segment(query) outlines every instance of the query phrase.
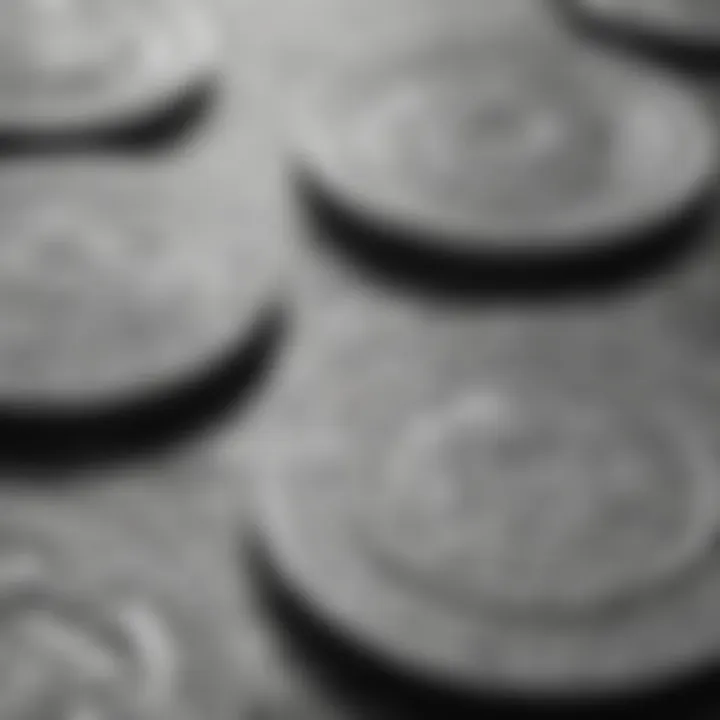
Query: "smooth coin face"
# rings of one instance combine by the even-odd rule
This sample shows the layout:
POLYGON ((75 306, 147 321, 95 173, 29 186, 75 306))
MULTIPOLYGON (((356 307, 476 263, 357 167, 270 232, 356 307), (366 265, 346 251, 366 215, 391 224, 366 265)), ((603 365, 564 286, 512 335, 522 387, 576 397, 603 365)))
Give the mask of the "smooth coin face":
POLYGON ((587 613, 657 588, 703 559, 712 546, 719 523, 713 465, 692 442, 685 448, 677 444, 686 429, 664 424, 662 418, 631 411, 624 414, 610 404, 535 389, 499 386, 473 390, 436 412, 427 413, 400 432, 396 448, 381 472, 387 487, 378 494, 377 515, 366 538, 379 544, 382 561, 426 588, 472 607, 498 612, 587 613))
POLYGON ((170 2, 163 0, 116 2, 109 0, 31 0, 22 3, 2 2, 4 22, 0 32, 0 97, 3 101, 0 124, 23 130, 82 127, 137 119, 160 108, 211 75, 216 50, 205 17, 191 2, 170 2))
POLYGON ((12 179, 5 200, 0 260, 0 398, 24 404, 121 400, 188 379, 221 359, 249 335, 264 308, 274 301, 275 259, 271 240, 256 233, 258 228, 234 226, 210 227, 199 207, 183 207, 182 199, 163 200, 138 178, 136 189, 104 184, 100 173, 94 183, 91 171, 83 188, 62 185, 62 171, 37 179, 38 187, 24 189, 12 179))
POLYGON ((547 250, 592 245, 604 247, 626 234, 649 229, 693 201, 705 186, 716 163, 715 129, 694 96, 685 87, 647 68, 606 58, 569 44, 551 48, 540 42, 511 41, 500 38, 476 43, 436 44, 337 73, 305 96, 298 117, 295 152, 302 169, 341 206, 407 230, 443 237, 467 247, 547 250))

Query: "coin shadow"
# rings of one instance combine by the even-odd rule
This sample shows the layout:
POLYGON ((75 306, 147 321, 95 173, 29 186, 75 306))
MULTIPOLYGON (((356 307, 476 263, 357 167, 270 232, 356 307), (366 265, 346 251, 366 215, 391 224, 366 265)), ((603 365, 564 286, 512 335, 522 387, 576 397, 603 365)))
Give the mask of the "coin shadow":
POLYGON ((610 696, 606 695, 550 696, 534 697, 490 687, 478 688, 477 692, 461 692, 428 678, 420 680, 354 641, 349 636, 318 617, 308 602, 290 589, 274 566, 258 532, 241 538, 241 549, 247 569, 253 580, 257 604, 270 620, 285 651, 329 697, 351 706, 381 708, 381 717, 394 720, 416 719, 441 720, 450 717, 460 720, 475 720, 479 717, 506 718, 575 718, 638 717, 640 713, 664 712, 676 717, 687 717, 712 710, 720 703, 718 688, 720 665, 706 668, 666 685, 610 696))
POLYGON ((115 123, 98 128, 88 127, 72 131, 42 132, 33 132, 23 128, 0 130, 0 158, 15 159, 19 157, 58 156, 81 154, 119 153, 142 154, 172 150, 179 145, 187 142, 198 132, 217 105, 221 94, 219 81, 210 79, 186 89, 181 96, 168 100, 147 116, 129 121, 115 123))
POLYGON ((29 477, 38 482, 62 482, 62 477, 77 478, 70 470, 83 469, 88 466, 109 465, 119 461, 161 453, 189 439, 211 432, 240 407, 245 409, 269 381, 284 340, 289 320, 285 304, 271 307, 259 320, 249 334, 244 336, 221 357, 208 364, 187 383, 170 383, 141 399, 128 399, 97 409, 80 406, 44 408, 0 405, 0 467, 5 477, 29 477))
POLYGON ((587 11, 583 11, 576 0, 546 0, 561 22, 565 22, 587 39, 596 41, 604 48, 613 48, 618 51, 636 57, 640 53, 650 60, 680 72, 700 78, 709 78, 720 73, 720 42, 706 41, 685 41, 668 33, 660 35, 634 27, 629 23, 606 21, 587 11))
POLYGON ((292 176, 301 221, 309 230, 309 241, 321 251, 359 270, 374 282, 412 294, 453 302, 501 303, 506 301, 540 303, 599 296, 633 290, 644 281, 648 282, 676 268, 707 239, 706 229, 715 216, 715 189, 709 190, 681 213, 663 218, 645 233, 615 240, 610 248, 591 250, 592 243, 581 242, 573 251, 559 252, 494 250, 477 246, 471 251, 462 251, 449 238, 422 236, 370 218, 360 209, 341 204, 300 171, 292 176))

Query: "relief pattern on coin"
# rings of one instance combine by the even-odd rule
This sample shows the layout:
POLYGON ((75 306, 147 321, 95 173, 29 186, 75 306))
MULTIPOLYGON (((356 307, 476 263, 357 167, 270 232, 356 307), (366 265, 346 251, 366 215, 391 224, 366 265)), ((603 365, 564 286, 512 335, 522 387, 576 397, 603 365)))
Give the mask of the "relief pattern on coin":
POLYGON ((503 613, 538 615, 599 612, 670 583, 700 562, 711 549, 719 528, 720 487, 716 482, 714 457, 682 419, 644 412, 642 408, 621 409, 601 400, 596 403, 543 390, 501 386, 483 388, 411 423, 401 434, 381 479, 384 484, 364 539, 382 565, 400 578, 424 585, 442 598, 503 613))

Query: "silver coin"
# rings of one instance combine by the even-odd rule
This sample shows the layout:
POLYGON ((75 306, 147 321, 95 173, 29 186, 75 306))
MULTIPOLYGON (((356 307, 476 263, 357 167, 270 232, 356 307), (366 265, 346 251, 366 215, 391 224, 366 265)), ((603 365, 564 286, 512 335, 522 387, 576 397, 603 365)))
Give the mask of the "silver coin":
POLYGON ((200 83, 212 78, 217 66, 217 39, 204 12, 191 1, 171 2, 160 0, 123 2, 75 0, 33 0, 7 6, 0 36, 0 100, 0 131, 39 133, 105 129, 140 122, 164 109, 200 83))
POLYGON ((627 355, 624 363, 592 362, 569 337, 532 355, 512 332, 502 333, 476 319, 447 329, 441 319, 402 329, 377 317, 362 327, 356 323, 321 354, 307 353, 268 406, 256 440, 248 440, 247 460, 258 486, 264 531, 271 558, 290 588, 326 622, 354 641, 418 675, 472 691, 485 689, 570 695, 631 690, 672 678, 706 662, 717 652, 716 599, 720 586, 715 545, 718 530, 717 463, 709 417, 678 393, 666 368, 627 355))
POLYGON ((61 164, 11 169, 2 179, 3 232, 0 244, 0 401, 40 408, 54 405, 83 406, 133 399, 192 378, 220 360, 254 331, 263 312, 276 301, 281 281, 281 249, 247 218, 244 225, 224 223, 232 218, 223 216, 209 228, 207 204, 192 203, 193 192, 184 193, 164 176, 132 167, 74 167, 61 164))
POLYGON ((519 40, 500 36, 490 41, 426 44, 355 67, 341 68, 306 91, 299 102, 291 151, 307 178, 342 209, 416 237, 418 246, 434 243, 469 252, 495 251, 544 253, 612 249, 636 234, 663 227, 669 217, 679 214, 702 195, 714 173, 717 159, 717 132, 697 96, 680 81, 635 63, 609 58, 573 43, 519 40))

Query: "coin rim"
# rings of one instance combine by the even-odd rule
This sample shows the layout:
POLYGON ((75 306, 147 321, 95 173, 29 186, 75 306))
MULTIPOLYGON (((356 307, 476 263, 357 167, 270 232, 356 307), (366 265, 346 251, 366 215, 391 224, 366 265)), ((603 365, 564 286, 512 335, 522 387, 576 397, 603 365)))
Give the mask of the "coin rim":
POLYGON ((13 110, 13 102, 5 103, 0 111, 0 132, 41 133, 60 131, 75 132, 91 131, 104 126, 115 127, 133 123, 146 116, 160 111, 215 76, 218 63, 218 35, 209 17, 194 0, 172 0, 161 19, 166 20, 166 27, 156 22, 143 31, 143 49, 153 42, 159 30, 175 45, 182 48, 171 65, 164 67, 162 73, 147 74, 147 65, 141 61, 121 83, 114 83, 100 92, 92 91, 80 100, 75 96, 72 107, 67 107, 66 99, 52 99, 35 107, 23 107, 13 110), (77 108, 82 101, 82 110, 77 108))
MULTIPOLYGON (((566 227, 520 227, 494 222, 473 222, 470 228, 464 220, 455 226, 415 201, 417 212, 408 212, 407 201, 398 202, 381 194, 339 157, 331 146, 342 145, 343 128, 334 120, 333 104, 346 95, 354 82, 361 84, 369 76, 382 86, 383 80, 437 52, 447 52, 447 41, 442 40, 421 45, 416 44, 360 62, 350 62, 336 68, 330 76, 312 79, 296 95, 288 122, 288 148, 291 158, 323 193, 352 212, 361 212, 379 220, 388 226, 416 232, 415 243, 422 245, 435 242, 426 236, 434 230, 461 246, 477 244, 478 239, 488 246, 508 250, 522 250, 529 237, 545 253, 573 248, 581 234, 583 248, 597 247, 602 249, 624 242, 625 236, 640 234, 664 223, 668 217, 682 214, 708 190, 720 167, 720 141, 709 112, 700 98, 681 77, 661 73, 649 64, 635 63, 578 48, 579 53, 613 72, 629 70, 626 80, 654 90, 655 97, 672 99, 674 104, 695 127, 692 137, 696 150, 694 169, 678 182, 674 175, 660 199, 647 198, 633 211, 614 217, 608 213, 585 228, 571 221, 566 227)), ((456 52, 482 53, 483 49, 462 44, 456 52)))

